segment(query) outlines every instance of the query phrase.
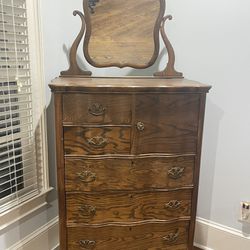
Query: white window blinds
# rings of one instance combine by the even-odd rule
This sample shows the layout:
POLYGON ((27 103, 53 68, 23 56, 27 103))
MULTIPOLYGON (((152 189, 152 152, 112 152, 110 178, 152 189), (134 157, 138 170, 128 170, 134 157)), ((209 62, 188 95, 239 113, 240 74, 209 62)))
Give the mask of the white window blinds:
POLYGON ((32 89, 29 66, 29 51, 26 6, 25 0, 0 0, 0 213, 13 206, 20 203, 38 193, 38 173, 36 165, 36 156, 34 139, 32 109, 32 89))

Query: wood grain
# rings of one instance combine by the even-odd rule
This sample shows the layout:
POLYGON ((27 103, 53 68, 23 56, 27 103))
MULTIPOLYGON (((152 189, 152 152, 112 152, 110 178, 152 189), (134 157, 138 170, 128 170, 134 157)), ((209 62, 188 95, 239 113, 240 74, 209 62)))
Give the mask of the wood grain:
POLYGON ((60 247, 62 250, 67 249, 66 225, 66 209, 65 188, 65 178, 64 173, 65 175, 64 166, 64 157, 63 144, 62 137, 63 139, 62 114, 62 95, 59 93, 54 94, 55 114, 56 136, 56 150, 57 158, 56 156, 57 164, 57 174, 58 196, 58 200, 60 208, 59 213, 59 229, 60 235, 59 239, 60 243, 60 247))
POLYGON ((107 159, 66 158, 65 163, 65 185, 66 191, 92 191, 133 190, 178 188, 193 185, 193 178, 194 156, 166 157, 156 157, 155 156, 142 158, 138 157, 130 159, 113 158, 107 159), (168 170, 177 166, 185 169, 182 176, 180 178, 176 179, 169 178, 168 170), (85 183, 78 176, 85 171, 89 171, 96 176, 95 180, 85 183))
POLYGON ((160 249, 165 250, 187 250, 187 233, 189 222, 176 222, 171 224, 167 223, 153 223, 138 225, 131 224, 131 225, 108 226, 98 227, 85 226, 74 228, 68 228, 69 248, 71 250, 79 250, 79 240, 88 240, 95 241, 95 247, 89 249, 105 250, 109 249, 130 250, 156 250, 160 249), (169 243, 163 238, 170 234, 175 234, 176 233, 179 235, 174 243, 169 243))
POLYGON ((203 84, 198 82, 185 79, 167 79, 144 77, 118 77, 101 77, 82 78, 70 77, 64 78, 60 77, 53 80, 51 84, 49 85, 52 91, 64 91, 67 93, 71 92, 80 91, 84 93, 117 93, 121 94, 128 93, 144 93, 148 92, 153 93, 194 93, 204 93, 208 92, 211 86, 203 84))
POLYGON ((131 116, 132 108, 131 95, 121 95, 99 94, 94 95, 86 94, 63 94, 63 111, 64 109, 63 118, 64 124, 127 124, 131 124, 131 116), (91 110, 95 108, 96 105, 102 112, 95 114, 91 113, 91 110))
POLYGON ((206 100, 206 96, 205 94, 201 94, 200 100, 201 98, 199 109, 199 125, 198 129, 197 148, 197 154, 195 159, 194 178, 194 188, 192 200, 192 214, 194 217, 190 224, 189 239, 189 248, 191 249, 193 246, 194 237, 195 229, 195 221, 197 208, 198 192, 199 185, 200 167, 201 155, 202 145, 203 125, 204 121, 205 109, 206 100))
POLYGON ((188 95, 176 94, 159 94, 157 95, 137 95, 136 100, 135 115, 137 122, 143 122, 145 129, 136 133, 136 138, 134 141, 136 154, 149 153, 196 153, 197 134, 199 117, 199 95, 192 94, 188 95))
POLYGON ((191 202, 191 190, 177 190, 179 191, 165 192, 143 192, 139 193, 137 192, 125 193, 121 192, 117 193, 67 193, 66 197, 67 211, 67 223, 87 223, 91 224, 117 222, 136 222, 146 220, 167 220, 182 217, 186 217, 190 216, 191 202), (180 205, 171 209, 169 206, 170 202, 173 203, 173 201, 178 201, 180 205), (90 213, 90 209, 94 209, 94 212, 90 213))
POLYGON ((130 134, 131 132, 129 127, 104 127, 94 128, 75 126, 77 127, 64 127, 64 149, 66 155, 87 155, 94 154, 92 155, 109 154, 130 154, 130 134), (101 138, 107 142, 99 146, 95 146, 94 144, 89 143, 89 140, 94 140, 97 138, 101 138))
POLYGON ((93 78, 89 79, 66 78, 58 79, 51 85, 56 97, 56 114, 59 199, 60 231, 60 250, 89 249, 95 244, 95 249, 119 249, 145 250, 152 249, 193 250, 193 239, 197 200, 202 133, 205 103, 205 96, 210 86, 187 80, 168 80, 144 78, 93 78), (177 198, 183 200, 183 208, 175 212, 166 211, 161 207, 170 199, 174 200, 177 198), (100 105, 95 106, 92 113, 101 113, 102 107, 105 106, 104 117, 93 118, 88 111, 90 106, 98 101, 100 105), (163 239, 167 234, 174 236, 177 232, 179 227, 180 237, 169 246, 163 239), (191 213, 186 210, 191 203, 191 213), (138 121, 142 123, 138 130, 137 125, 138 121))
POLYGON ((85 57, 89 63, 96 67, 107 67, 112 66, 123 67, 146 68, 152 65, 155 61, 159 52, 159 33, 160 23, 165 10, 165 0, 125 0, 106 0, 104 1, 98 1, 91 14, 88 7, 87 1, 84 2, 84 9, 86 20, 87 29, 84 44, 84 51, 85 57))

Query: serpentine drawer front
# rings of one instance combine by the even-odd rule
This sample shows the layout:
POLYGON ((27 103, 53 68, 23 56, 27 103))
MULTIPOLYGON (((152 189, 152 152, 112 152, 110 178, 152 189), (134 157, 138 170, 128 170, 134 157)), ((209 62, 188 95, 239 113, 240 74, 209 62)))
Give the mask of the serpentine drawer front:
POLYGON ((56 126, 57 134, 57 167, 59 198, 60 236, 60 250, 88 249, 141 250, 165 249, 172 250, 191 250, 193 246, 193 241, 197 199, 202 132, 206 93, 211 87, 187 80, 174 80, 143 78, 136 78, 136 86, 133 78, 91 78, 91 85, 87 78, 58 78, 50 86, 55 95, 56 126))
POLYGON ((65 185, 66 191, 105 191, 126 190, 163 189, 189 187, 193 185, 193 176, 194 162, 195 158, 192 156, 181 156, 179 157, 151 157, 135 158, 131 159, 123 158, 92 159, 88 158, 73 158, 67 157, 65 160, 65 185))

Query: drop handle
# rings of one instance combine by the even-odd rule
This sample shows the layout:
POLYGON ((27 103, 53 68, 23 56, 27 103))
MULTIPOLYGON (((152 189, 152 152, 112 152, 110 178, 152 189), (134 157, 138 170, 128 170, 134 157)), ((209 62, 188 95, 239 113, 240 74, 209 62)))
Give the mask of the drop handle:
POLYGON ((96 214, 96 208, 90 205, 82 205, 79 210, 79 211, 81 214, 81 215, 85 216, 94 217, 96 214))
POLYGON ((144 131, 145 127, 144 123, 142 122, 137 122, 136 127, 138 131, 144 131))
POLYGON ((178 229, 176 232, 170 233, 167 235, 163 237, 163 239, 167 244, 171 244, 175 243, 178 239, 179 238, 179 234, 178 229))
POLYGON ((100 136, 96 136, 94 137, 93 137, 87 140, 89 145, 90 145, 97 148, 103 148, 107 145, 108 141, 108 139, 106 138, 104 138, 100 136))
POLYGON ((95 103, 91 105, 88 109, 88 111, 91 115, 96 116, 102 116, 104 115, 106 110, 102 105, 103 104, 95 103))
POLYGON ((83 171, 79 173, 77 173, 77 175, 79 178, 81 182, 88 183, 94 182, 96 179, 96 174, 88 170, 84 171, 83 171))
POLYGON ((178 210, 181 206, 182 202, 177 200, 173 200, 169 201, 169 202, 165 204, 165 208, 168 210, 178 210))
POLYGON ((79 244, 82 249, 94 249, 96 244, 96 242, 91 240, 81 240, 80 239, 79 244))
POLYGON ((184 174, 185 168, 183 167, 173 167, 168 170, 168 176, 172 179, 176 179, 174 180, 181 178, 184 174))

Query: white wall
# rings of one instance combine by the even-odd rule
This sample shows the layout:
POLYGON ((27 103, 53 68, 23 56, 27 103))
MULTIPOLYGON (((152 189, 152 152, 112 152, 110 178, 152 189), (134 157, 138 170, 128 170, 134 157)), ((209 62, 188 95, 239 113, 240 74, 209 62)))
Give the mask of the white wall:
MULTIPOLYGON (((238 221, 239 211, 239 204, 241 200, 250 200, 250 152, 250 101, 248 97, 250 90, 250 83, 248 75, 250 68, 250 2, 246 0, 188 0, 169 0, 167 6, 167 13, 174 15, 174 20, 167 24, 170 38, 176 50, 177 62, 177 69, 184 72, 185 77, 213 85, 212 90, 208 96, 205 126, 201 175, 198 212, 198 216, 237 229, 241 230, 242 226, 238 221)), ((75 8, 81 10, 81 0, 42 0, 43 12, 43 22, 45 57, 46 85, 53 78, 59 75, 60 71, 67 68, 67 59, 63 47, 69 48, 80 28, 80 21, 78 17, 73 17, 72 13, 75 8)), ((50 91, 47 87, 48 116, 52 119, 50 97, 50 91)), ((94 70, 95 73, 109 75, 118 72, 113 70, 94 70)), ((49 140, 52 145, 53 140, 49 140)))

